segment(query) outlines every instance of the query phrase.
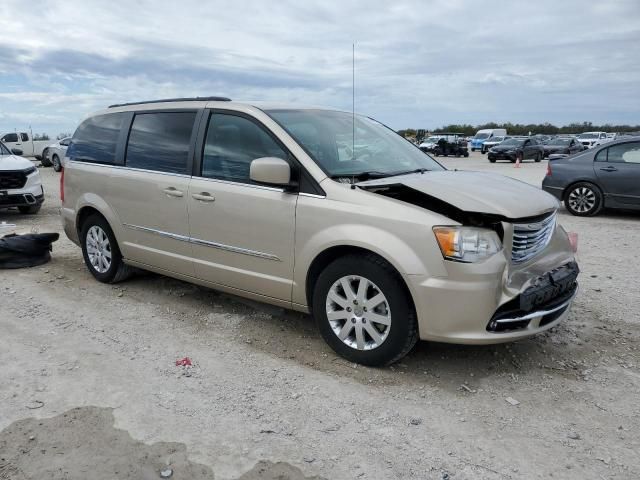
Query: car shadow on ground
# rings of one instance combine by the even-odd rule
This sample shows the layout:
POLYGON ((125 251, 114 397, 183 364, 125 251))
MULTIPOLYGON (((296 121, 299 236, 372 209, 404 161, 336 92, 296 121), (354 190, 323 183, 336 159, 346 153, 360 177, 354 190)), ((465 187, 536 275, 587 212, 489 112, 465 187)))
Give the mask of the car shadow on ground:
POLYGON ((392 385, 412 383, 423 386, 428 385, 452 391, 469 388, 471 390, 486 377, 510 375, 539 377, 552 371, 572 377, 579 376, 580 363, 571 352, 571 346, 585 343, 585 335, 572 318, 551 330, 517 342, 493 345, 457 345, 420 341, 406 357, 392 366, 373 368, 351 363, 334 353, 322 339, 311 316, 203 288, 169 278, 147 273, 127 283, 128 295, 134 295, 142 289, 150 296, 175 295, 181 299, 172 305, 185 313, 195 311, 197 315, 185 315, 186 321, 198 336, 213 332, 221 333, 241 345, 317 371, 350 378, 363 384, 392 385))

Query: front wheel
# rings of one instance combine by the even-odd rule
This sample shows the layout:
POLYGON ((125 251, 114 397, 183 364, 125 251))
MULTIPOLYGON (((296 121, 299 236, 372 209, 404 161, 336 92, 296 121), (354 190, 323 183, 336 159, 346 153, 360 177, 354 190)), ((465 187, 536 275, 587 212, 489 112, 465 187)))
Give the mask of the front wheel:
POLYGON ((537 153, 535 157, 534 161, 537 163, 541 162, 542 158, 542 154, 538 153, 537 153))
POLYGON ((325 268, 318 278, 314 289, 312 311, 320 332, 325 340, 335 352, 350 361, 370 366, 382 366, 391 364, 404 356, 413 348, 418 338, 417 320, 412 301, 400 276, 392 266, 376 255, 359 255, 355 254, 339 258, 325 268))
POLYGON ((577 216, 592 216, 597 214, 603 207, 603 197, 599 188, 593 184, 588 182, 579 182, 566 189, 564 200, 565 206, 570 213, 577 216))
POLYGON ((48 148, 45 148, 42 153, 41 156, 41 163, 42 167, 50 167, 52 166, 51 161, 47 158, 48 156, 48 148))
POLYGON ((132 269, 125 264, 114 235, 108 223, 102 216, 95 214, 88 217, 82 225, 80 235, 83 255, 86 266, 94 277, 99 281, 103 283, 116 283, 125 279, 130 275, 132 269))
POLYGON ((471 151, 474 152, 475 152, 476 149, 475 148, 471 148, 471 151))

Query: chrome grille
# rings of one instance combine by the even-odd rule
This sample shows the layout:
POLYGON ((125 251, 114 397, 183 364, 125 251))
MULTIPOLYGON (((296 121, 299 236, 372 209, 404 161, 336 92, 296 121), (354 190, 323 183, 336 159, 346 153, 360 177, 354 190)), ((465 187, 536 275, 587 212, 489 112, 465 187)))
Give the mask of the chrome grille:
POLYGON ((555 229, 556 223, 556 212, 539 222, 532 223, 514 224, 514 229, 512 247, 512 263, 521 263, 530 259, 542 251, 549 243, 555 229))

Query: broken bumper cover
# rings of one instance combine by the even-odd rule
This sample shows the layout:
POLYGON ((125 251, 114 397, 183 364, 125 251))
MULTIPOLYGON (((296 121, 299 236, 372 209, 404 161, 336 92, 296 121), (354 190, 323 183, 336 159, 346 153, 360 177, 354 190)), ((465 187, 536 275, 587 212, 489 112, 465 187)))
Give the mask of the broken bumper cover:
POLYGON ((507 342, 531 336, 553 327, 568 316, 571 304, 577 292, 576 278, 578 271, 574 256, 565 233, 558 228, 549 246, 528 264, 515 266, 509 262, 510 251, 495 255, 484 262, 470 264, 447 262, 448 277, 406 276, 408 285, 413 297, 419 322, 420 338, 424 340, 464 344, 490 344, 507 342), (553 275, 553 281, 557 284, 552 284, 549 275, 553 275))

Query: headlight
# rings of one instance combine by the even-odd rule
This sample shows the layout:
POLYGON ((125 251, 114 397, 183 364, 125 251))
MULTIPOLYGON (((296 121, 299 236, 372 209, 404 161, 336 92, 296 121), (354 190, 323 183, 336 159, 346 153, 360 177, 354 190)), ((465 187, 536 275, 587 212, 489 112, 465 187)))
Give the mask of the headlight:
POLYGON ((37 171, 37 168, 35 167, 31 167, 25 170, 24 171, 25 175, 30 175, 37 171))
POLYGON ((501 241, 496 232, 485 228, 469 227, 460 226, 460 227, 444 226, 442 227, 434 227, 433 230, 443 256, 446 259, 469 263, 483 260, 493 255, 502 249, 501 241))

